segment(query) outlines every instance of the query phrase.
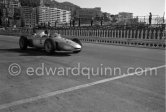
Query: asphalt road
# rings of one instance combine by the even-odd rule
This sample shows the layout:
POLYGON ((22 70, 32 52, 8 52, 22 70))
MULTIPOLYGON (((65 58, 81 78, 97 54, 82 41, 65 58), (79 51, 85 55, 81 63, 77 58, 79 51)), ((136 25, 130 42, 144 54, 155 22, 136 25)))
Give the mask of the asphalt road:
POLYGON ((33 49, 31 48, 25 51, 19 50, 18 41, 18 37, 6 36, 0 36, 0 112, 165 112, 165 50, 152 49, 128 47, 85 43, 82 51, 78 54, 74 54, 56 53, 52 55, 47 55, 43 50, 33 49), (16 63, 21 68, 19 73, 16 63), (154 70, 146 69, 150 67, 154 70), (13 67, 9 65, 15 64, 13 67), (143 69, 144 73, 140 73, 143 69))

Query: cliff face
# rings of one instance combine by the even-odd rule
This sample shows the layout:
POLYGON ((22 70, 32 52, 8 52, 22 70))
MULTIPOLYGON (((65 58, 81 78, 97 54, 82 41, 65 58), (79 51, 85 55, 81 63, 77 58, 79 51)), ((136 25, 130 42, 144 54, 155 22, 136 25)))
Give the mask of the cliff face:
MULTIPOLYGON (((43 0, 43 3, 47 6, 52 7, 56 7, 62 9, 71 11, 71 15, 73 18, 76 14, 76 10, 79 10, 80 8, 80 7, 72 3, 68 2, 63 2, 61 3, 54 0, 43 0)), ((40 5, 40 0, 20 0, 22 6, 27 6, 36 7, 40 5)))
MULTIPOLYGON (((62 9, 69 10, 80 8, 80 7, 72 3, 68 2, 62 2, 62 3, 52 0, 43 0, 43 3, 47 6, 53 7, 57 7, 62 9)), ((20 0, 22 6, 30 6, 35 7, 40 5, 40 0, 20 0)))
POLYGON ((72 12, 74 15, 75 10, 80 9, 80 7, 72 3, 68 2, 62 2, 62 3, 55 1, 51 0, 53 1, 49 0, 44 0, 45 5, 53 7, 56 7, 61 9, 68 10, 72 12))
POLYGON ((40 0, 19 0, 21 4, 21 6, 30 6, 35 7, 40 5, 40 0))

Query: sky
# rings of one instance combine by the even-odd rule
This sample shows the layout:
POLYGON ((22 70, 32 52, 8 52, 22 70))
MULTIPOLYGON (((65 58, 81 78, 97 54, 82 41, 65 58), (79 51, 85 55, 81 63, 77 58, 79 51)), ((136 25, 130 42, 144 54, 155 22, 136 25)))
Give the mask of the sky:
POLYGON ((149 15, 149 11, 150 13, 151 11, 152 15, 156 15, 163 16, 163 15, 165 11, 165 0, 57 0, 55 1, 62 2, 67 1, 75 4, 83 8, 88 8, 101 7, 101 9, 103 12, 107 12, 113 14, 118 14, 120 12, 130 12, 134 14, 134 16, 145 16, 149 15))

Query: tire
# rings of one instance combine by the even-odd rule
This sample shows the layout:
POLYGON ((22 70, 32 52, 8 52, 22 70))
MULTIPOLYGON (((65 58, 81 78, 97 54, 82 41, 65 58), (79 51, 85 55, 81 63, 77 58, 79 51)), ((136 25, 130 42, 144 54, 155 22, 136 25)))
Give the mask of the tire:
POLYGON ((21 50, 26 50, 28 46, 28 39, 27 38, 22 36, 23 37, 20 37, 19 41, 19 45, 21 50))
POLYGON ((76 38, 75 38, 71 40, 77 43, 82 46, 82 44, 80 40, 76 38))
POLYGON ((55 51, 56 47, 56 46, 53 40, 49 39, 47 39, 44 44, 45 51, 49 54, 51 54, 55 51))

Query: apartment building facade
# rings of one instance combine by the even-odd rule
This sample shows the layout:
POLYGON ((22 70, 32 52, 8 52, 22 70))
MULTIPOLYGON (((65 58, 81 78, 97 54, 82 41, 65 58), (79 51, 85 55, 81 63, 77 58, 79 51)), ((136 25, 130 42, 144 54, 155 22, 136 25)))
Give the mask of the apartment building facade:
POLYGON ((10 2, 10 6, 14 8, 20 8, 21 6, 20 2, 18 1, 20 0, 11 0, 10 2))
POLYGON ((125 25, 126 24, 131 24, 131 23, 133 20, 133 13, 127 12, 119 12, 118 17, 118 22, 125 25))
POLYGON ((21 9, 21 18, 24 23, 24 26, 29 27, 33 27, 37 25, 37 8, 35 7, 36 8, 27 6, 22 6, 21 9))
POLYGON ((59 9, 55 7, 39 6, 38 9, 38 21, 39 19, 38 23, 40 24, 44 23, 45 24, 51 24, 49 25, 54 26, 56 22, 57 23, 63 23, 61 24, 69 23, 71 18, 71 11, 63 10, 64 9, 59 9))

